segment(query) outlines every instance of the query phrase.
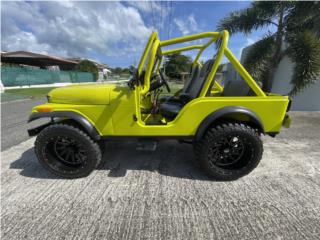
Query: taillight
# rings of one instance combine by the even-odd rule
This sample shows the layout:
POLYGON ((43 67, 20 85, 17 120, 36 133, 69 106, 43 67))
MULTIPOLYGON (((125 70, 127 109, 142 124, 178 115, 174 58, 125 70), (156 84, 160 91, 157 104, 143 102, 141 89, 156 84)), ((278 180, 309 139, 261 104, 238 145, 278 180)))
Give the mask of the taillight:
POLYGON ((290 98, 289 101, 286 111, 287 113, 291 108, 292 100, 290 98))

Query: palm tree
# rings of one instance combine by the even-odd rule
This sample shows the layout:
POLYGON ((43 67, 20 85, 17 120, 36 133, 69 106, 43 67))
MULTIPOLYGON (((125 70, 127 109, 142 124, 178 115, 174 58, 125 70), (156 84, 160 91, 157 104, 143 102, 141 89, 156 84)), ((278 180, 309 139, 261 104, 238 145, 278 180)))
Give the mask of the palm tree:
POLYGON ((221 20, 218 25, 218 30, 227 29, 231 35, 237 32, 248 34, 257 29, 271 25, 276 26, 276 31, 267 33, 262 39, 257 42, 250 48, 244 61, 244 65, 256 80, 261 81, 263 90, 267 92, 271 91, 275 71, 284 56, 288 56, 294 64, 294 71, 291 81, 293 88, 289 94, 293 95, 308 85, 315 82, 320 75, 320 2, 304 2, 296 1, 292 2, 282 1, 274 1, 270 2, 261 1, 252 3, 248 8, 239 11, 233 12, 227 17, 221 20))

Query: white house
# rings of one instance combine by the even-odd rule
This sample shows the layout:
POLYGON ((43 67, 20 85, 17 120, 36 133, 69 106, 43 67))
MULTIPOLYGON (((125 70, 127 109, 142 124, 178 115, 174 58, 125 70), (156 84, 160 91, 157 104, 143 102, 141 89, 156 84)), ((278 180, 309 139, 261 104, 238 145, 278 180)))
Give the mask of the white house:
MULTIPOLYGON (((319 81, 313 84, 308 86, 302 90, 296 95, 292 97, 292 105, 291 110, 302 111, 320 111, 320 75, 319 77, 319 81)), ((286 95, 290 92, 293 86, 290 82, 293 74, 294 63, 287 57, 284 57, 281 61, 276 71, 273 83, 272 92, 275 93, 286 95)), ((241 61, 242 62, 248 50, 251 46, 247 47, 242 50, 241 61)), ((235 79, 238 80, 240 76, 235 77, 235 79)))
MULTIPOLYGON (((304 111, 320 111, 320 75, 319 77, 319 81, 313 84, 308 86, 304 89, 299 92, 296 96, 292 97, 292 106, 291 110, 304 111)), ((291 91, 292 85, 290 82, 293 73, 293 69, 294 65, 288 57, 284 57, 280 63, 275 75, 272 91, 273 92, 281 94, 286 94, 291 91)))

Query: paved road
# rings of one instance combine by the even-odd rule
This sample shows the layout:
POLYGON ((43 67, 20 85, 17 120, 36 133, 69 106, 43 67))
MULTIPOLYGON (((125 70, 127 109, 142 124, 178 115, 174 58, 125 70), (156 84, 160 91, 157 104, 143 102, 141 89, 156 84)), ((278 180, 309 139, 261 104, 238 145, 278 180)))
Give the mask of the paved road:
POLYGON ((41 120, 38 121, 38 123, 34 122, 29 124, 27 124, 28 117, 31 110, 33 106, 43 103, 46 99, 41 99, 33 100, 28 99, 24 100, 20 100, 11 102, 6 102, 1 104, 1 148, 2 151, 18 144, 28 139, 29 138, 27 134, 27 129, 38 124, 41 120))
POLYGON ((2 165, 1 172, 2 186, 1 239, 159 239, 320 239, 320 113, 295 113, 291 131, 284 130, 281 135, 274 139, 266 137, 264 158, 258 168, 248 176, 233 182, 217 182, 209 180, 202 172, 194 161, 191 146, 171 142, 161 143, 155 152, 137 152, 134 143, 108 143, 104 166, 86 178, 75 180, 65 180, 54 177, 39 166, 33 151, 33 138, 2 153, 2 165))

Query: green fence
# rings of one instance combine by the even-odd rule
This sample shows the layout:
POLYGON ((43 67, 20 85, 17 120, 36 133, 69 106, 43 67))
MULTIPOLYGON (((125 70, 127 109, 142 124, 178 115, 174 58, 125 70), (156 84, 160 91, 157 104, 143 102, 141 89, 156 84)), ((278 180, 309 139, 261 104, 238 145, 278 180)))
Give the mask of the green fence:
POLYGON ((37 85, 44 84, 63 83, 72 82, 70 83, 89 82, 93 82, 93 76, 91 73, 70 71, 53 71, 41 69, 37 69, 16 67, 1 67, 1 79, 2 83, 5 87, 14 86, 37 85))
POLYGON ((119 81, 128 80, 132 77, 131 76, 130 74, 116 74, 110 73, 112 74, 108 74, 106 81, 119 81))

